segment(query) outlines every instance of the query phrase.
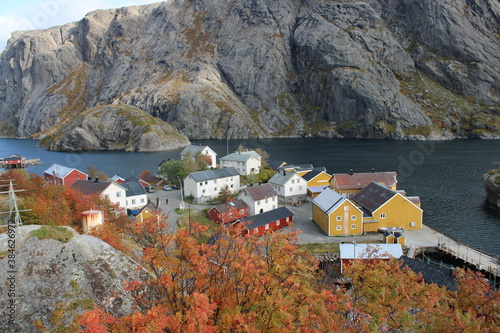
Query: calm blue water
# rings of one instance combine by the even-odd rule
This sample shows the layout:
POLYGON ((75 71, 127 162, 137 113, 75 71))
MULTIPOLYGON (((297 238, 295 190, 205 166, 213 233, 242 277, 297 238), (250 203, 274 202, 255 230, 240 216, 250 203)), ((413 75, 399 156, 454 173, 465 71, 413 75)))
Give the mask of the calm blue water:
MULTIPOLYGON (((291 139, 220 140, 201 140, 192 142, 197 144, 208 145, 221 157, 237 149, 238 145, 242 144, 249 148, 261 148, 267 151, 272 159, 283 160, 290 164, 309 164, 326 167, 329 173, 347 173, 351 168, 356 172, 370 172, 374 167, 376 171, 398 171, 398 189, 405 189, 410 196, 417 195, 421 198, 424 211, 424 223, 448 236, 495 256, 500 256, 500 210, 494 211, 487 207, 482 182, 482 175, 493 167, 492 162, 500 162, 500 141, 491 140, 460 140, 437 142, 393 141, 301 138, 291 139)), ((154 172, 161 161, 168 158, 178 159, 181 149, 165 152, 148 153, 124 152, 86 152, 74 153, 48 152, 37 146, 37 140, 0 139, 0 157, 9 156, 15 153, 31 158, 41 158, 44 165, 29 167, 28 171, 41 175, 53 162, 85 171, 90 164, 112 177, 116 173, 126 176, 132 173, 139 175, 141 171, 147 169, 154 172)))

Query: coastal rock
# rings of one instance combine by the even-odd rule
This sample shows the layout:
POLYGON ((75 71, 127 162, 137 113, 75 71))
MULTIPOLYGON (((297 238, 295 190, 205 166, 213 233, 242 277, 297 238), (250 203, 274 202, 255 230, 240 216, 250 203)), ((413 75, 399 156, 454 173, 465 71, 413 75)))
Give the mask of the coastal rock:
MULTIPOLYGON (((16 228, 16 247, 14 263, 15 273, 10 274, 15 278, 10 280, 2 279, 2 287, 4 291, 14 289, 15 297, 10 297, 7 292, 0 293, 0 304, 7 305, 11 299, 15 300, 15 313, 14 327, 5 320, 0 321, 1 332, 36 332, 35 324, 37 320, 49 331, 56 325, 69 326, 76 315, 92 308, 93 304, 104 307, 113 314, 118 316, 131 313, 132 309, 131 296, 124 289, 124 281, 139 280, 144 273, 137 270, 137 264, 123 254, 99 239, 88 235, 79 235, 70 228, 65 227, 73 233, 73 237, 65 243, 54 239, 41 240, 36 237, 29 237, 29 233, 41 226, 22 226, 16 228), (62 311, 65 315, 58 324, 56 310, 62 311)), ((7 250, 7 233, 0 234, 0 253, 7 250)), ((9 268, 8 256, 0 260, 0 268, 3 272, 14 271, 9 268)))
POLYGON ((491 170, 483 176, 483 182, 487 197, 488 203, 495 207, 500 208, 500 170, 491 170))
POLYGON ((47 136, 41 141, 41 145, 47 150, 60 151, 103 150, 147 151, 164 151, 189 145, 191 141, 172 126, 132 106, 114 105, 96 107, 87 111, 73 119, 51 135, 47 136))
MULTIPOLYGON (((288 136, 333 136, 394 139, 473 137, 488 138, 498 136, 498 127, 472 125, 474 115, 498 107, 500 100, 500 46, 499 42, 500 5, 494 0, 421 1, 397 0, 337 1, 316 0, 296 1, 175 0, 147 5, 94 11, 79 21, 44 30, 15 33, 0 57, 0 135, 39 138, 51 135, 65 123, 87 110, 100 105, 131 105, 172 125, 191 139, 288 136)), ((500 115, 491 113, 490 122, 500 123, 500 115)))

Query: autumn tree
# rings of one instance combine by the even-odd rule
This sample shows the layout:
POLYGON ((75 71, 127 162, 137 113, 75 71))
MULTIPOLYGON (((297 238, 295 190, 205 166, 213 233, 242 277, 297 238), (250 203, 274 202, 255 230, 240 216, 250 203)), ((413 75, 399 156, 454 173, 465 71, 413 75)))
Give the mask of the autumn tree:
POLYGON ((152 173, 148 170, 143 170, 140 175, 140 179, 143 179, 149 176, 152 173))
POLYGON ((221 187, 217 197, 217 200, 222 203, 226 203, 228 200, 228 199, 232 197, 232 193, 229 188, 228 185, 224 185, 226 186, 221 187))

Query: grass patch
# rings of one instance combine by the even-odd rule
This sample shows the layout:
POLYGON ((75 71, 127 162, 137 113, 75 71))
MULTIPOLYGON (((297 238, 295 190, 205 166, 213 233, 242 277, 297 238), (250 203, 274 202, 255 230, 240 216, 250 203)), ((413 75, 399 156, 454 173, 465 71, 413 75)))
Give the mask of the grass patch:
POLYGON ((184 215, 189 214, 187 213, 194 211, 191 209, 184 209, 176 208, 175 211, 178 215, 184 215))
POLYGON ((326 253, 339 253, 339 243, 334 242, 332 243, 314 243, 302 244, 298 244, 298 247, 303 250, 305 250, 313 254, 326 253))
POLYGON ((30 237, 36 237, 41 240, 48 239, 54 239, 64 243, 68 242, 73 236, 73 232, 65 227, 55 226, 44 226, 34 231, 29 234, 30 237))

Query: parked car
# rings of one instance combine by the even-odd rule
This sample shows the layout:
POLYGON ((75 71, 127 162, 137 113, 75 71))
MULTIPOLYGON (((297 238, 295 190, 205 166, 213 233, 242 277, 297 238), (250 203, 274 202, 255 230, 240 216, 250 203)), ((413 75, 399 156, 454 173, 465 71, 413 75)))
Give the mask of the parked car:
POLYGON ((175 184, 175 185, 172 186, 173 189, 180 189, 180 185, 175 184))
POLYGON ((152 186, 145 186, 144 188, 147 193, 153 193, 154 191, 154 187, 152 186))
POLYGON ((171 191, 173 189, 168 185, 164 185, 163 188, 163 190, 167 191, 171 191))

